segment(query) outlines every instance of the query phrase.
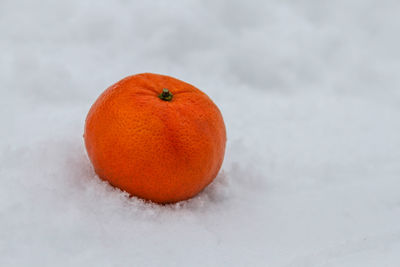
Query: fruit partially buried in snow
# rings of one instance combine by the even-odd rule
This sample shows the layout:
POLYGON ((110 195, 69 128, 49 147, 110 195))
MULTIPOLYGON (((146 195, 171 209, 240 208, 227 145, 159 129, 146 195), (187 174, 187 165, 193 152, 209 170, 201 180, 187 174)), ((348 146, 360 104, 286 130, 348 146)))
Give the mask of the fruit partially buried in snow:
POLYGON ((158 203, 172 203, 193 197, 206 187, 217 176, 224 157, 226 138, 226 131, 222 116, 218 108, 206 94, 189 84, 169 76, 147 73, 127 77, 113 85, 103 92, 92 106, 86 118, 84 138, 88 155, 98 176, 102 179, 132 195, 158 203))

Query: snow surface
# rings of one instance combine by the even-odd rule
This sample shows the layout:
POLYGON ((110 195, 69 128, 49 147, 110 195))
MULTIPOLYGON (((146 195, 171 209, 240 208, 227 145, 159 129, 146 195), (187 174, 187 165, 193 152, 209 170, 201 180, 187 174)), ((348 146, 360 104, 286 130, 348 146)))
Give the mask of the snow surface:
POLYGON ((0 122, 0 266, 318 266, 400 266, 400 19, 400 2, 396 0, 308 1, 124 1, 22 1, 0 0, 0 122), (171 75, 191 83, 209 94, 222 111, 227 126, 228 140, 225 161, 221 172, 213 184, 192 200, 168 206, 149 204, 114 189, 96 177, 85 153, 82 136, 85 117, 90 106, 104 89, 125 76, 142 72, 153 72, 171 75))

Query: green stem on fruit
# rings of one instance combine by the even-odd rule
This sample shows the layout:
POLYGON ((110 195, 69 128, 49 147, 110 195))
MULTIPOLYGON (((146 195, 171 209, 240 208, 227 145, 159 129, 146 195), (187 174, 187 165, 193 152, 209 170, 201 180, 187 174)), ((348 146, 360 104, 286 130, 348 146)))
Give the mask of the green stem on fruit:
POLYGON ((164 88, 162 92, 158 97, 162 100, 167 101, 171 101, 173 97, 173 95, 168 89, 164 88))

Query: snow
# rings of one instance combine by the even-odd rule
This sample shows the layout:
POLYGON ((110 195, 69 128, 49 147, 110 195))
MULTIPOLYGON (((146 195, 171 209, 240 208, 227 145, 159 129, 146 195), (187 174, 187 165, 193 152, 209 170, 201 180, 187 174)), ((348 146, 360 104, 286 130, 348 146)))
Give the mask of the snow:
POLYGON ((400 266, 400 71, 399 1, 383 1, 207 1, 20 1, 2 0, 0 4, 0 100, 2 129, 0 135, 0 266, 306 266, 400 266), (221 109, 227 127, 228 139, 226 155, 222 170, 215 182, 194 199, 173 205, 161 206, 144 202, 113 188, 96 177, 85 153, 82 136, 85 117, 90 106, 104 89, 125 76, 142 72, 167 74, 191 83, 206 92, 221 109))

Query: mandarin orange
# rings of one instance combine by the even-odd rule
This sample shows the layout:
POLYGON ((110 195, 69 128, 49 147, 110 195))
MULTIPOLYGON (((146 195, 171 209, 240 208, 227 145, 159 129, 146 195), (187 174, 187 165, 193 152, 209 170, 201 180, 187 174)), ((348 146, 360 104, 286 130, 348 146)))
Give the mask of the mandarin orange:
POLYGON ((127 192, 131 195, 158 203, 172 203, 193 197, 211 183, 218 173, 224 158, 226 138, 226 131, 222 116, 218 108, 206 94, 189 84, 168 76, 149 73, 144 73, 127 77, 111 86, 101 94, 92 106, 86 118, 84 138, 86 149, 95 171, 101 179, 108 181, 110 184, 127 192))

